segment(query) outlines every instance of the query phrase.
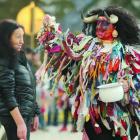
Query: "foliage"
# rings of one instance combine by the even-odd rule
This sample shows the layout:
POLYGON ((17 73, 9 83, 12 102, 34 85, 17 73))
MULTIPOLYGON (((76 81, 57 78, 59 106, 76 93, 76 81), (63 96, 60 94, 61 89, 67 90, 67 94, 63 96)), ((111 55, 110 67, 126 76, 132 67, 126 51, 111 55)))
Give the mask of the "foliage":
MULTIPOLYGON (((19 11, 24 7, 30 4, 32 0, 19 0, 21 1, 17 0, 7 0, 3 1, 5 0, 0 0, 0 14, 1 12, 0 16, 0 20, 6 19, 9 18, 7 19, 12 19, 16 20, 16 17, 19 11)), ((37 5, 42 4, 44 3, 39 1, 41 0, 34 0, 35 4, 35 5, 39 6, 37 5)))
POLYGON ((72 0, 52 0, 51 2, 46 4, 45 6, 46 8, 44 10, 45 12, 51 15, 53 14, 53 16, 54 16, 58 19, 62 19, 65 15, 66 14, 71 11, 75 9, 73 8, 75 8, 72 0), (52 6, 54 7, 54 10, 53 11, 49 11, 49 7, 52 6))
POLYGON ((110 4, 115 4, 119 5, 123 7, 134 14, 137 18, 140 18, 140 13, 139 15, 140 11, 140 7, 139 9, 140 3, 140 1, 138 0, 110 0, 110 4))
MULTIPOLYGON (((138 0, 107 0, 106 2, 108 7, 108 5, 118 5, 122 7, 127 10, 133 14, 135 14, 133 15, 137 17, 136 18, 140 19, 140 13, 139 15, 140 11, 140 7, 139 9, 140 5, 140 1, 138 0)), ((99 7, 101 7, 101 4, 98 3, 103 3, 104 0, 94 0, 93 4, 89 7, 91 7, 99 4, 99 7)), ((103 6, 105 6, 104 4, 103 6)))

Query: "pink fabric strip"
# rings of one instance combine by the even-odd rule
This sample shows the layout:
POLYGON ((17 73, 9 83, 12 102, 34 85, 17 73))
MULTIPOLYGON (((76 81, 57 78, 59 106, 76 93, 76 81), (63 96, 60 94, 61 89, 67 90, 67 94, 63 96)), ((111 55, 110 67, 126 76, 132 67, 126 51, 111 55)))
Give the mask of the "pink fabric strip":
POLYGON ((122 64, 120 62, 119 66, 119 70, 117 74, 117 78, 121 78, 122 76, 122 64))
POLYGON ((54 47, 50 50, 47 52, 44 53, 54 53, 60 51, 61 47, 62 46, 56 46, 54 47))
POLYGON ((38 80, 41 76, 41 75, 43 68, 43 63, 40 68, 35 74, 38 80))
POLYGON ((80 98, 80 102, 77 112, 77 114, 80 114, 82 103, 83 105, 83 100, 81 95, 80 98))
POLYGON ((83 133, 82 140, 89 140, 88 135, 87 136, 86 132, 84 128, 83 133))
POLYGON ((119 57, 118 54, 114 59, 113 57, 114 61, 113 59, 113 63, 112 67, 115 65, 116 61, 119 57))
POLYGON ((106 68, 106 70, 105 74, 103 78, 104 81, 106 81, 108 76, 109 64, 108 64, 106 68))
POLYGON ((107 60, 105 61, 109 60, 109 59, 111 55, 111 53, 103 60, 107 60))
MULTIPOLYGON (((80 89, 80 87, 79 85, 76 89, 76 93, 74 97, 74 101, 76 101, 77 95, 80 89)), ((74 105, 75 102, 71 103, 74 105)))
POLYGON ((95 64, 95 63, 94 59, 93 59, 90 65, 90 70, 92 70, 92 69, 95 64))
MULTIPOLYGON (((68 57, 69 56, 65 56, 63 63, 61 65, 60 70, 58 75, 59 77, 62 70, 63 66, 68 57)), ((60 78, 58 78, 57 83, 59 79, 60 78)))
POLYGON ((100 49, 101 51, 101 45, 100 48, 99 48, 95 57, 101 56, 100 49))
POLYGON ((82 59, 83 57, 84 56, 79 57, 75 57, 71 54, 71 50, 70 49, 66 44, 64 41, 62 41, 65 47, 65 49, 67 53, 73 60, 77 61, 82 59))
POLYGON ((67 54, 65 53, 64 55, 60 57, 56 65, 56 66, 59 65, 60 65, 60 63, 62 60, 67 54))
POLYGON ((55 37, 54 33, 45 43, 47 43, 49 41, 54 37, 55 37))
POLYGON ((39 43, 42 43, 45 39, 46 41, 47 36, 51 34, 51 32, 47 32, 49 33, 45 36, 44 40, 43 37, 40 41, 39 39, 39 43))

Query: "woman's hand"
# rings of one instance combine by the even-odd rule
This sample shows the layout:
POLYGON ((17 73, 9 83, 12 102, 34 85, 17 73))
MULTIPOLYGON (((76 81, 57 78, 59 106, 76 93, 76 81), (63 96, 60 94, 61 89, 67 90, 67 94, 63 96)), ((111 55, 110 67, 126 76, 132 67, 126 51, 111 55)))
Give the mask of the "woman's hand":
POLYGON ((26 140, 27 131, 27 127, 26 127, 25 123, 20 123, 22 124, 18 124, 17 127, 17 136, 21 139, 26 140))
POLYGON ((26 140, 27 130, 27 128, 23 119, 18 108, 19 107, 16 107, 11 111, 10 112, 17 126, 17 136, 21 139, 26 140))
POLYGON ((123 87, 124 92, 126 92, 130 89, 129 88, 127 81, 121 78, 119 81, 119 83, 123 83, 122 87, 123 87))
POLYGON ((33 132, 35 132, 38 128, 39 122, 39 118, 40 117, 37 116, 33 117, 33 122, 31 123, 31 127, 30 131, 33 132))

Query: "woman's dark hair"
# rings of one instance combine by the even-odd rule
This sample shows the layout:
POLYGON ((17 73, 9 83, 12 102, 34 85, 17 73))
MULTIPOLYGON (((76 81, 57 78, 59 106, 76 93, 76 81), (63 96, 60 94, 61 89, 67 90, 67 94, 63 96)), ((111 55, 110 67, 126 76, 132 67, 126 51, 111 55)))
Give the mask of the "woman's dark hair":
MULTIPOLYGON (((118 37, 121 42, 128 45, 135 45, 140 44, 140 27, 139 29, 138 24, 134 16, 130 13, 125 10, 121 7, 114 5, 111 6, 108 6, 108 7, 104 9, 100 9, 94 10, 87 14, 86 17, 90 17, 90 16, 98 14, 98 16, 104 16, 104 12, 105 10, 109 17, 112 13, 113 14, 119 17, 117 18, 119 19, 117 23, 113 24, 116 29, 118 32, 118 37)), ((97 37, 96 34, 96 29, 97 21, 90 23, 84 23, 83 29, 82 31, 87 35, 92 35, 93 37, 97 37)))
POLYGON ((16 59, 17 55, 17 52, 11 44, 10 42, 10 38, 12 34, 14 31, 15 30, 19 28, 22 28, 24 31, 24 27, 16 22, 16 21, 9 19, 5 20, 4 20, 0 22, 0 59, 4 59, 6 61, 14 61, 12 60, 16 59))

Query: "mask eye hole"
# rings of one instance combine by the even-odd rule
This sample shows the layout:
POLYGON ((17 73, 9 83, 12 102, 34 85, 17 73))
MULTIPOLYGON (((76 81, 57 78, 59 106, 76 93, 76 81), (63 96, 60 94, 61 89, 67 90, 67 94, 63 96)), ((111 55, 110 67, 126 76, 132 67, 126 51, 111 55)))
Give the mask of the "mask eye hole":
POLYGON ((103 20, 102 25, 108 25, 108 24, 105 20, 104 22, 103 20))

